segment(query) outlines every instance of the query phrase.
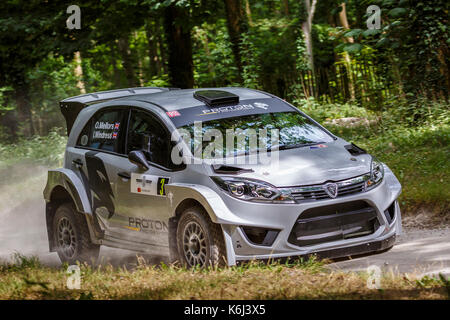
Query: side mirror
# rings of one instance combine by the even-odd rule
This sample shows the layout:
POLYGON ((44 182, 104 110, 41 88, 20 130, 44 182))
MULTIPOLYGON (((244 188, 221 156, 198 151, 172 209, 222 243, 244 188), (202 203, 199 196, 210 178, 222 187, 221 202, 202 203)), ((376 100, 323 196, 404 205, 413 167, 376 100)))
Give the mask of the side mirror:
POLYGON ((128 158, 130 162, 137 165, 141 168, 147 170, 148 170, 150 166, 149 165, 147 160, 146 157, 142 151, 138 151, 134 150, 136 151, 132 151, 128 154, 128 158))

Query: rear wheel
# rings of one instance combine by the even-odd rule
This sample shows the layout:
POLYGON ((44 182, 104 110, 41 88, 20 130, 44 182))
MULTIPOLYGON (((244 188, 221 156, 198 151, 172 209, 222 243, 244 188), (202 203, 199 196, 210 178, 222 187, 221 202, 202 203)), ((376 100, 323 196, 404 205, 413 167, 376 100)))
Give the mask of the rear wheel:
POLYGON ((221 226, 213 223, 202 208, 194 207, 186 210, 182 215, 179 221, 177 229, 177 244, 180 261, 184 266, 191 267, 198 266, 202 267, 215 266, 222 266, 226 265, 226 254, 221 226))
POLYGON ((66 262, 70 264, 75 264, 77 261, 82 262, 94 263, 98 258, 100 246, 92 243, 90 239, 89 232, 86 220, 84 216, 76 211, 73 205, 74 204, 66 203, 59 206, 56 211, 53 221, 53 233, 58 254, 62 262, 66 262))

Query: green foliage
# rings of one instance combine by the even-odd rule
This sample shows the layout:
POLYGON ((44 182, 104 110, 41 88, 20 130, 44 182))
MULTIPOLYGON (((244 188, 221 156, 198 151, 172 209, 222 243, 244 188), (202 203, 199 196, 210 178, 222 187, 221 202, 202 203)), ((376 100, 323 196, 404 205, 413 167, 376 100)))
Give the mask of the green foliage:
POLYGON ((226 27, 226 23, 225 19, 219 19, 213 24, 205 23, 198 27, 195 27, 193 31, 194 39, 194 47, 195 49, 193 58, 194 60, 194 78, 197 86, 202 87, 214 87, 239 85, 236 81, 237 77, 237 67, 235 66, 229 38, 226 27))
POLYGON ((348 117, 355 117, 367 119, 372 119, 376 117, 375 113, 371 112, 365 108, 354 105, 349 103, 343 104, 323 104, 318 102, 313 98, 309 98, 307 99, 298 99, 293 101, 293 104, 301 110, 319 122, 323 122, 332 119, 336 119, 348 117))
POLYGON ((439 97, 448 99, 450 82, 448 75, 448 69, 450 65, 448 58, 450 54, 449 47, 450 39, 449 18, 449 2, 444 0, 430 2, 413 0, 401 1, 370 1, 370 4, 377 4, 382 10, 382 30, 368 30, 354 29, 341 33, 341 37, 353 37, 357 43, 342 44, 338 49, 353 53, 359 53, 364 46, 370 46, 377 50, 377 56, 388 61, 396 60, 396 64, 390 73, 392 78, 396 78, 405 92, 416 98, 422 95, 432 98, 439 97))
POLYGON ((0 138, 10 140, 21 135, 26 117, 30 119, 35 132, 45 136, 53 126, 63 126, 64 122, 59 114, 57 102, 65 97, 78 94, 77 81, 83 82, 87 92, 99 91, 135 85, 170 86, 168 65, 169 47, 163 26, 165 10, 172 6, 183 9, 184 14, 170 23, 184 26, 191 31, 195 87, 243 86, 265 90, 282 97, 299 99, 314 96, 320 101, 342 104, 355 102, 368 109, 381 111, 391 100, 402 97, 408 101, 414 114, 422 112, 415 100, 421 96, 436 100, 448 98, 449 78, 448 74, 449 56, 448 1, 441 0, 430 3, 412 0, 392 1, 345 0, 348 21, 353 28, 349 30, 339 27, 340 0, 318 1, 312 29, 315 74, 310 73, 301 26, 306 16, 304 2, 286 1, 249 1, 250 8, 246 30, 241 36, 242 75, 239 75, 228 33, 223 0, 205 1, 170 0, 166 1, 147 0, 139 1, 86 1, 83 5, 82 30, 68 30, 65 25, 67 3, 58 0, 43 6, 40 1, 3 1, 0 7, 0 128, 0 138), (382 10, 382 30, 368 30, 366 26, 366 7, 371 4, 378 4, 382 10), (73 56, 75 51, 81 52, 83 78, 75 79, 73 56), (119 50, 118 39, 125 39, 129 48, 119 50), (20 107, 18 99, 29 103, 20 107), (21 118, 21 123, 13 123, 15 118, 21 118), (136 81, 130 81, 130 73, 134 75, 136 81), (126 66, 127 58, 131 65, 126 66))
POLYGON ((52 8, 45 8, 40 1, 33 0, 29 1, 2 1, 0 5, 0 71, 0 83, 13 84, 25 82, 24 73, 26 72, 50 52, 54 47, 53 41, 50 41, 50 37, 54 24, 58 19, 61 14, 55 14, 56 10, 51 14, 45 10, 51 10, 52 8), (36 51, 36 45, 40 48, 36 51))
POLYGON ((333 133, 364 148, 384 162, 391 168, 401 182, 403 189, 400 199, 403 210, 407 212, 413 212, 419 207, 428 206, 428 210, 443 214, 450 210, 450 191, 446 188, 442 188, 442 184, 450 178, 450 165, 448 161, 450 154, 450 104, 444 101, 440 102, 435 102, 424 99, 418 99, 412 107, 405 99, 392 100, 384 106, 385 112, 370 112, 356 105, 322 104, 312 99, 294 101, 296 106, 323 124, 333 133), (330 119, 353 117, 372 120, 372 124, 368 125, 363 122, 358 126, 332 125, 330 119))
POLYGON ((245 88, 246 87, 257 89, 261 89, 260 76, 261 68, 257 61, 258 58, 256 54, 256 49, 255 45, 251 40, 250 36, 244 35, 242 38, 242 44, 243 42, 241 53, 242 51, 243 75, 243 79, 245 88))
POLYGON ((53 166, 62 164, 63 157, 67 139, 64 135, 64 129, 55 129, 46 136, 36 136, 32 138, 23 139, 13 144, 0 144, 0 167, 18 162, 18 158, 21 161, 27 161, 39 164, 53 166))
POLYGON ((262 19, 255 21, 251 29, 246 35, 242 35, 242 43, 244 74, 244 85, 249 87, 263 89, 283 97, 287 95, 289 86, 292 84, 296 76, 295 72, 297 60, 297 29, 296 20, 284 19, 277 17, 270 19, 262 19))

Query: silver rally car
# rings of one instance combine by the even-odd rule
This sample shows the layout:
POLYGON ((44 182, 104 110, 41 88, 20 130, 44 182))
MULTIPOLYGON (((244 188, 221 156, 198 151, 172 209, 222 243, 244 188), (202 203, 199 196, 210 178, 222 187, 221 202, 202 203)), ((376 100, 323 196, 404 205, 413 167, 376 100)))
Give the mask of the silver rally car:
POLYGON ((312 255, 333 258, 382 251, 393 247, 396 235, 401 234, 401 214, 397 200, 402 186, 389 168, 357 146, 334 135, 294 106, 268 93, 244 88, 180 89, 158 88, 133 88, 85 94, 60 101, 60 106, 67 123, 68 139, 63 168, 50 170, 44 192, 47 227, 50 251, 56 251, 63 262, 92 261, 97 257, 101 245, 138 251, 166 257, 187 266, 233 265, 240 261, 256 259, 276 259, 312 255), (257 132, 257 140, 266 144, 263 148, 250 148, 249 132, 257 132), (217 147, 208 156, 204 156, 212 143, 217 147), (227 141, 231 131, 238 141, 227 141))

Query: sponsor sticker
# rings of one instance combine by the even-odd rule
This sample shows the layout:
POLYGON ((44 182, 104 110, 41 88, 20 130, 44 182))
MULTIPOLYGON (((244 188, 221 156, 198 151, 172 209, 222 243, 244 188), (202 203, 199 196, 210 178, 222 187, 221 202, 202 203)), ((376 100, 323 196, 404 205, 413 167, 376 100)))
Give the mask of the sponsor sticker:
POLYGON ((258 108, 266 110, 269 108, 269 105, 264 103, 258 102, 254 102, 253 105, 258 108))
POLYGON ((311 146, 310 145, 310 149, 316 149, 323 148, 327 148, 328 146, 324 144, 317 144, 319 145, 311 146))
POLYGON ((168 232, 168 226, 166 222, 157 220, 151 220, 147 218, 141 217, 129 217, 128 226, 126 226, 126 228, 134 231, 138 231, 150 233, 157 232, 168 232))
POLYGON ((171 118, 179 116, 181 116, 181 115, 178 111, 174 110, 176 111, 169 111, 165 113, 171 118))
POLYGON ((215 108, 208 109, 202 110, 201 114, 198 115, 203 115, 218 114, 232 112, 244 110, 251 110, 255 108, 252 104, 243 104, 241 105, 227 106, 215 108))
POLYGON ((130 183, 131 193, 135 193, 145 195, 166 196, 165 186, 169 181, 169 177, 163 177, 152 175, 132 173, 131 176, 131 185, 130 183))

